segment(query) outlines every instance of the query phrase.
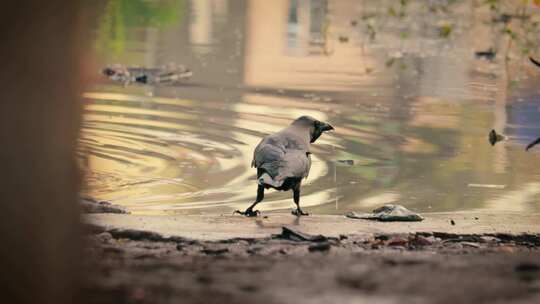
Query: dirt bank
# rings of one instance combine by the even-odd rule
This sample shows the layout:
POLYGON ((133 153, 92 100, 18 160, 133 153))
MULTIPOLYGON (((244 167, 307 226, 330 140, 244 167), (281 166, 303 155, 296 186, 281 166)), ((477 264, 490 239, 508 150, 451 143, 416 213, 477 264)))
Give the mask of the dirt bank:
MULTIPOLYGON (((468 222, 453 214, 456 225, 446 224, 449 230, 437 232, 417 231, 403 232, 407 229, 419 230, 428 229, 425 223, 412 229, 404 223, 379 223, 351 220, 356 230, 349 233, 339 233, 346 230, 334 221, 335 228, 331 234, 312 234, 329 228, 332 217, 312 217, 300 220, 298 225, 283 229, 279 224, 280 220, 293 217, 277 214, 265 219, 247 219, 240 217, 226 217, 176 218, 176 222, 185 219, 180 225, 190 225, 195 222, 213 224, 208 227, 195 226, 204 231, 221 231, 195 239, 182 236, 187 231, 164 235, 144 230, 129 229, 131 221, 141 222, 140 227, 158 228, 158 218, 114 215, 125 219, 121 226, 118 221, 107 225, 95 225, 109 216, 85 218, 94 223, 89 226, 87 270, 89 274, 85 292, 90 303, 261 303, 530 303, 540 301, 540 234, 533 232, 537 227, 531 226, 528 234, 511 234, 496 229, 474 216, 469 220, 482 222, 462 233, 449 231, 468 222), (252 232, 257 221, 266 221, 276 225, 262 229, 257 235, 222 238, 232 234, 232 226, 252 232), (377 230, 396 229, 401 225, 406 225, 398 232, 373 232, 377 230), (319 223, 319 227, 308 226, 313 221, 319 223)), ((164 218, 164 231, 171 231, 172 219, 164 218)), ((516 226, 504 226, 516 233, 521 229, 516 226)), ((522 224, 535 218, 525 216, 522 224)))

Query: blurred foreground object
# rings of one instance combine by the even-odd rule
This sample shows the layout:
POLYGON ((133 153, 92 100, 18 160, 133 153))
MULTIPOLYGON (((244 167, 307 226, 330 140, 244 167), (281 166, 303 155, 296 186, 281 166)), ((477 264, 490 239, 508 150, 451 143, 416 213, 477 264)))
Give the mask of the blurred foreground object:
POLYGON ((54 0, 49 1, 31 0, 20 3, 16 2, 4 3, 0 15, 0 58, 1 62, 0 79, 2 86, 0 90, 0 159, 2 164, 0 200, 2 204, 0 215, 0 291, 4 303, 77 303, 78 263, 80 259, 79 211, 77 201, 80 177, 74 158, 81 116, 79 56, 78 25, 79 2, 54 0))

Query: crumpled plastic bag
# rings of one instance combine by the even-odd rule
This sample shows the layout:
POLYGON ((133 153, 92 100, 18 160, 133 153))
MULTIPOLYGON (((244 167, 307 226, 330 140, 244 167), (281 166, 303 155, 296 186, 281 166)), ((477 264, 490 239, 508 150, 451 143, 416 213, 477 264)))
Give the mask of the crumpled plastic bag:
POLYGON ((348 212, 345 216, 349 218, 358 219, 363 219, 381 221, 385 222, 392 221, 421 221, 425 218, 417 213, 415 213, 400 205, 388 204, 376 209, 371 213, 364 213, 348 212))

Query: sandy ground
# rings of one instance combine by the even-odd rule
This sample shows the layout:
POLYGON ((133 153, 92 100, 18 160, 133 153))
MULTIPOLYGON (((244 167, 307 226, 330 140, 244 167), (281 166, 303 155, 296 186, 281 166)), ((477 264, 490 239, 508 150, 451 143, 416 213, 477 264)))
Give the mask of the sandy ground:
POLYGON ((539 215, 495 214, 427 214, 424 223, 382 223, 331 216, 311 216, 297 220, 289 214, 269 213, 267 218, 245 218, 238 216, 186 216, 168 217, 113 214, 93 214, 83 217, 89 229, 86 266, 89 279, 84 290, 85 297, 91 303, 411 303, 540 303, 540 252, 539 215))

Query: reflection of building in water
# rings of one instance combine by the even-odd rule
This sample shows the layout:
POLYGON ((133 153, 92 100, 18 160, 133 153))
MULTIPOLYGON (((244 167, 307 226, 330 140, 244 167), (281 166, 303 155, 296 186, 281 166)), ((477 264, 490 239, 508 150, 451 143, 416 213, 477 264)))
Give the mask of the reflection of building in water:
MULTIPOLYGON (((160 31, 159 41, 155 44, 159 45, 159 64, 166 64, 172 62, 186 65, 193 71, 193 75, 188 84, 203 84, 226 87, 235 87, 243 81, 243 59, 244 43, 245 21, 244 16, 246 8, 246 1, 208 0, 188 2, 187 13, 180 24, 160 31)), ((196 100, 217 100, 225 98, 223 92, 216 90, 210 90, 206 87, 193 86, 190 90, 182 90, 182 97, 187 98, 192 98, 196 100)), ((241 97, 239 93, 226 99, 237 100, 241 97)))
POLYGON ((216 28, 218 28, 226 22, 228 11, 228 0, 191 0, 191 15, 189 28, 190 32, 190 42, 194 52, 203 54, 211 51, 211 46, 215 41, 216 28))
POLYGON ((247 33, 245 51, 245 84, 255 86, 263 86, 312 90, 326 90, 337 91, 350 90, 356 88, 360 82, 366 83, 364 67, 373 63, 371 58, 363 56, 359 50, 358 46, 351 43, 335 44, 336 34, 340 32, 350 31, 350 21, 356 17, 357 13, 355 8, 359 5, 353 1, 295 0, 258 1, 254 0, 247 5, 247 33))
POLYGON ((324 33, 326 20, 327 8, 327 1, 323 0, 291 0, 289 4, 287 26, 287 40, 286 49, 289 54, 294 55, 319 54, 323 53, 325 40, 326 38, 324 33))
MULTIPOLYGON (((508 126, 505 133, 513 138, 511 139, 518 141, 521 147, 525 147, 528 144, 540 136, 540 110, 539 105, 540 97, 534 95, 526 98, 522 101, 513 103, 508 109, 507 115, 508 122, 508 126)), ((534 149, 538 149, 536 146, 534 149)))

